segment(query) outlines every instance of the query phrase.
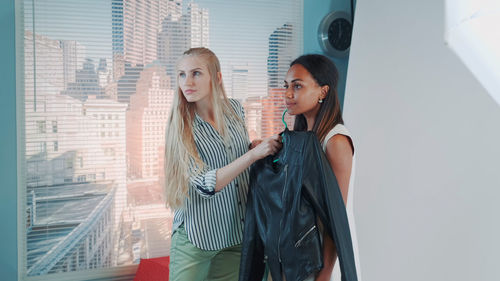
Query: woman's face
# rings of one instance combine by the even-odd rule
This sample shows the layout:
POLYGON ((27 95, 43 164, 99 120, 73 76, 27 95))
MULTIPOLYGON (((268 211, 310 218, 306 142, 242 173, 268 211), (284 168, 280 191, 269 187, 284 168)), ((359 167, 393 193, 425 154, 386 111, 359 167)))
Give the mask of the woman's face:
POLYGON ((326 92, 322 91, 322 87, 319 86, 312 76, 306 69, 306 68, 299 64, 295 64, 289 68, 284 84, 285 90, 285 100, 287 109, 289 114, 294 115, 302 114, 307 115, 315 115, 320 108, 320 104, 318 101, 326 96, 326 92))
POLYGON ((188 102, 196 102, 205 100, 210 98, 212 89, 211 88, 211 81, 209 72, 204 59, 199 56, 187 56, 182 58, 178 66, 178 84, 184 96, 188 102))

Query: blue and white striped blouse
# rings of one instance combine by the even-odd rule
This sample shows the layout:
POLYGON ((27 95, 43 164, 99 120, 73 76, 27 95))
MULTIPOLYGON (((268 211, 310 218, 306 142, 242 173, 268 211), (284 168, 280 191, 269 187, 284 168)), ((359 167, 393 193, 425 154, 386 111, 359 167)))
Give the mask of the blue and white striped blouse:
MULTIPOLYGON (((221 136, 209 123, 205 121, 196 113, 193 128, 194 139, 201 159, 206 165, 207 170, 199 176, 190 178, 189 198, 185 200, 183 206, 175 211, 173 225, 174 232, 183 222, 189 241, 202 250, 218 250, 240 244, 242 240, 245 210, 249 180, 249 169, 247 169, 233 180, 230 184, 218 192, 215 192, 216 176, 216 171, 232 162, 248 151, 250 141, 245 129, 245 135, 241 134, 236 121, 227 119, 230 143, 225 145, 221 136)), ((240 103, 233 99, 229 99, 232 107, 244 121, 244 110, 240 103)))

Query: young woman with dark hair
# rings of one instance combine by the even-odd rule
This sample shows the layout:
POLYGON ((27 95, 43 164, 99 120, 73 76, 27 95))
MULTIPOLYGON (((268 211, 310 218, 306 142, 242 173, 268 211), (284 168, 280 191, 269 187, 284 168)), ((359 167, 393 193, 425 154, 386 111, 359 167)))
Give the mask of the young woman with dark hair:
MULTIPOLYGON (((358 280, 361 280, 360 275, 359 261, 353 212, 353 203, 354 153, 354 145, 350 134, 344 125, 337 90, 339 75, 334 63, 325 56, 312 54, 314 55, 304 55, 294 60, 291 64, 284 82, 285 91, 285 100, 288 113, 295 116, 294 131, 312 131, 316 133, 338 182, 347 211, 355 258, 358 280)), ((324 280, 341 280, 339 266, 335 266, 337 257, 335 245, 331 237, 323 231, 323 253, 324 267, 313 279, 317 281, 324 280)))

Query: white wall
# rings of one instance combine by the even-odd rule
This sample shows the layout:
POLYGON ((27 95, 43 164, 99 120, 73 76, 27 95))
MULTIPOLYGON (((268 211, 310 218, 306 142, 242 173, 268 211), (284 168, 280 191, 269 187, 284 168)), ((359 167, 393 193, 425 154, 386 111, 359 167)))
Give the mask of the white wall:
POLYGON ((354 136, 357 147, 357 159, 355 203, 363 280, 375 281, 470 280, 500 280, 500 189, 500 108, 455 55, 444 45, 444 4, 442 0, 359 0, 357 5, 353 39, 348 70, 344 112, 344 120, 354 136))

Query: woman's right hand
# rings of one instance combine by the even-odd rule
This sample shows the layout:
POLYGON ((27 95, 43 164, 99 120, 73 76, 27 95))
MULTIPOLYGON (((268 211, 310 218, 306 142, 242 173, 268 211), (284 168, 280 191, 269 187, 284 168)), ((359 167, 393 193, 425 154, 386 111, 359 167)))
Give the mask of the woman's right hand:
POLYGON ((253 155, 254 159, 257 160, 261 159, 267 156, 272 154, 276 154, 281 148, 282 147, 281 136, 279 135, 274 135, 270 137, 262 140, 262 142, 252 149, 250 151, 253 155))

